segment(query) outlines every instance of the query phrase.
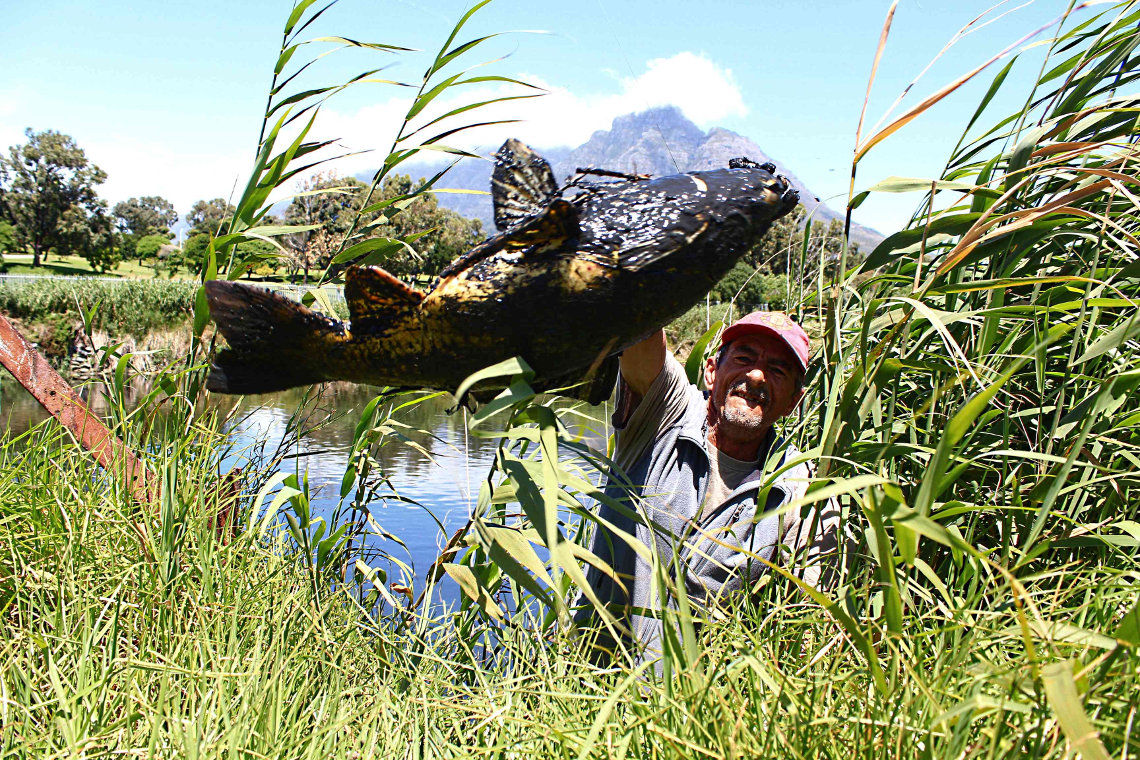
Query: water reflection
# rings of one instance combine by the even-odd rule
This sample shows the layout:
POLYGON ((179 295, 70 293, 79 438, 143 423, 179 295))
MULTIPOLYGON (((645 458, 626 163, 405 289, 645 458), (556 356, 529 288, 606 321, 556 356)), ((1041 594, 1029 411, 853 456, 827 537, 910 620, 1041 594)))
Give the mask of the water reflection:
MULTIPOLYGON (((475 502, 481 477, 491 465, 495 452, 494 442, 465 435, 464 409, 448 413, 452 402, 444 396, 423 400, 393 412, 393 419, 411 443, 390 438, 370 452, 389 482, 366 506, 377 526, 400 539, 396 542, 370 532, 367 544, 361 547, 372 565, 383 566, 393 581, 401 576, 398 562, 384 561, 388 555, 410 566, 419 578, 440 552, 449 535, 465 523, 475 502)), ((300 425, 303 435, 286 437, 294 416, 304 400, 301 390, 242 398, 214 397, 220 411, 234 411, 231 431, 239 442, 253 446, 264 441, 271 450, 284 438, 291 442, 283 468, 308 477, 314 514, 330 520, 338 505, 341 479, 347 465, 357 423, 364 407, 373 399, 378 389, 342 385, 324 389, 317 399, 306 404, 300 425)), ((399 397, 387 403, 394 408, 425 394, 399 397)), ((239 466, 250 448, 227 461, 223 466, 239 466)))
MULTIPOLYGON (((420 480, 443 477, 454 485, 458 471, 490 463, 495 451, 495 442, 465 435, 464 410, 450 411, 454 403, 447 397, 425 398, 419 395, 404 395, 387 402, 390 408, 403 407, 393 412, 393 420, 400 425, 399 430, 411 443, 391 439, 372 453, 382 469, 412 489, 420 480)), ((302 469, 307 469, 310 480, 323 483, 339 480, 345 467, 360 413, 375 396, 378 389, 344 385, 331 390, 325 389, 319 397, 305 405, 305 414, 300 424, 304 432, 290 452, 302 469)), ((222 412, 233 414, 231 430, 242 440, 276 442, 282 439, 292 417, 304 399, 301 391, 288 391, 280 393, 235 398, 214 396, 210 401, 222 412)))
MULTIPOLYGON (((404 402, 429 394, 401 395, 388 402, 393 408, 403 406, 391 415, 408 442, 391 438, 371 452, 392 488, 379 491, 367 508, 377 523, 404 544, 374 536, 365 548, 369 554, 388 553, 411 565, 420 576, 437 556, 449 535, 466 522, 495 455, 497 441, 468 434, 464 409, 454 410, 451 396, 439 396, 408 405, 404 402)), ((212 395, 207 403, 226 419, 236 445, 223 463, 223 469, 248 465, 262 450, 270 454, 285 442, 283 470, 308 475, 314 514, 329 519, 338 505, 341 479, 346 467, 360 413, 378 392, 376 388, 346 384, 332 384, 322 387, 315 398, 306 399, 303 389, 246 397, 212 395), (299 408, 303 408, 300 437, 288 434, 299 408)), ((40 405, 5 373, 0 373, 0 422, 16 435, 48 417, 40 405)), ((80 389, 95 412, 107 413, 107 398, 93 385, 80 389)), ((591 426, 577 431, 601 447, 608 431, 583 416, 579 419, 591 426)), ((137 387, 128 393, 128 403, 135 403, 146 389, 137 387)), ((606 419, 606 409, 584 410, 597 421, 606 419)))

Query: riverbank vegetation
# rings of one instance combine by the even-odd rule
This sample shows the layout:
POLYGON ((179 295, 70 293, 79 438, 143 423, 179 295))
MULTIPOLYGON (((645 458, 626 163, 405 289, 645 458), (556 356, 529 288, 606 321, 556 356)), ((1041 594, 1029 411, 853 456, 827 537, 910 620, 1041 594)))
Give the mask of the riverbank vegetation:
POLYGON ((186 347, 189 343, 189 329, 196 284, 185 281, 150 280, 118 281, 77 277, 65 279, 34 278, 15 280, 0 280, 0 312, 16 321, 25 337, 37 344, 45 355, 58 362, 66 358, 77 332, 101 333, 106 337, 102 343, 128 341, 140 347, 149 340, 152 344, 177 327, 184 334, 176 342, 186 347))
MULTIPOLYGON (((586 412, 530 393, 525 363, 507 362, 489 371, 513 382, 500 398, 473 414, 468 430, 500 445, 470 520, 426 573, 357 550, 373 525, 366 506, 389 485, 372 452, 402 442, 397 408, 413 395, 382 395, 362 410, 340 490, 341 509, 327 521, 312 514, 308 480, 258 456, 237 481, 218 477, 230 443, 215 417, 193 413, 203 371, 193 358, 167 375, 134 415, 117 418, 121 433, 147 456, 162 493, 153 509, 139 507, 51 424, 0 445, 0 615, 0 743, 13 756, 136 754, 166 757, 700 757, 1127 758, 1140 753, 1140 457, 1140 285, 1136 67, 1140 3, 1120 2, 1067 13, 1050 29, 1019 112, 989 113, 1023 51, 972 72, 994 77, 939 179, 887 179, 869 192, 922 192, 913 221, 856 264, 845 255, 793 282, 788 307, 817 328, 818 344, 800 417, 784 431, 819 468, 807 500, 840 499, 848 541, 837 587, 814 590, 775 567, 749 599, 708 611, 682 604, 668 616, 661 673, 626 657, 594 663, 566 625, 593 513, 600 453, 570 433, 586 412), (457 583, 464 602, 448 610, 421 601, 425 582, 457 583)), ((277 162, 271 98, 255 176, 210 255, 222 259, 245 236, 256 236, 266 185, 307 152, 303 132, 277 162)), ((879 129, 857 137, 856 165, 876 145, 961 84, 951 83, 879 129)), ((415 116, 455 50, 457 27, 416 88, 415 116)), ((288 22, 279 70, 289 61, 310 3, 301 3, 288 22)), ((367 260, 376 246, 349 234, 336 260, 367 260)), ((716 314, 702 315, 713 332, 691 349, 698 358, 714 344, 716 314)), ((662 587, 677 585, 661 564, 662 587)))
POLYGON ((42 278, 17 281, 0 281, 0 311, 21 320, 40 321, 55 315, 72 315, 79 318, 86 311, 92 328, 140 337, 153 330, 186 320, 189 316, 196 287, 193 283, 182 281, 154 281, 122 282, 82 278, 66 281, 42 278))

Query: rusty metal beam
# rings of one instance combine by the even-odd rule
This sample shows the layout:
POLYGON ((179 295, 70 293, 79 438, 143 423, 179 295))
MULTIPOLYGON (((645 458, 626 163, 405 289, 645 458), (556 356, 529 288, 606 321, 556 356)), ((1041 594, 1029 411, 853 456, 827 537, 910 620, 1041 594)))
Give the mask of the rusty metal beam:
POLYGON ((8 319, 0 314, 0 361, 49 413, 74 435, 81 445, 90 452, 102 467, 113 474, 125 476, 135 498, 142 504, 151 505, 155 503, 152 479, 143 464, 123 442, 117 438, 85 404, 71 387, 50 365, 45 358, 20 335, 8 319))

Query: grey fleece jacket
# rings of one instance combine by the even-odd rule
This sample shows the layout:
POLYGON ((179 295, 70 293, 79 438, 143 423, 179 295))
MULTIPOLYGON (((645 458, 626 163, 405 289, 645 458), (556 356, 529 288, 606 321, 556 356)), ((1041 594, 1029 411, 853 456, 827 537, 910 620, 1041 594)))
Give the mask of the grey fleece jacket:
MULTIPOLYGON (((593 591, 628 629, 622 639, 648 656, 660 651, 661 629, 659 610, 677 603, 662 592, 651 565, 614 531, 604 528, 606 522, 655 552, 671 578, 683 577, 688 599, 702 609, 723 595, 747 590, 770 568, 749 554, 774 563, 793 563, 802 579, 815 585, 836 544, 838 513, 831 502, 775 514, 781 507, 803 496, 810 481, 809 467, 802 462, 780 471, 800 454, 792 444, 784 445, 772 432, 762 447, 754 470, 719 504, 703 504, 710 477, 706 395, 688 383, 681 365, 670 355, 656 380, 632 412, 620 405, 614 416, 617 438, 614 460, 627 477, 612 473, 605 493, 623 507, 601 503, 591 551, 615 571, 621 583, 593 566, 586 575, 593 591)), ((580 624, 594 617, 588 601, 577 614, 580 624)), ((619 386, 619 399, 626 398, 625 388, 619 386)))

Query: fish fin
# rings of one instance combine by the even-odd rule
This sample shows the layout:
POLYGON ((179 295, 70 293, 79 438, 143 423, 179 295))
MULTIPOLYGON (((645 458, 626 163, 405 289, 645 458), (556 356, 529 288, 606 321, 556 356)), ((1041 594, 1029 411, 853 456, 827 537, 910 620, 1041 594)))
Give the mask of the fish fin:
POLYGON ((266 393, 327 380, 323 370, 325 353, 322 349, 347 339, 343 324, 312 311, 298 303, 265 289, 225 280, 215 280, 204 283, 212 317, 230 347, 217 353, 207 381, 207 388, 213 392, 237 394, 266 393))
POLYGON ((543 253, 551 247, 558 247, 567 239, 579 237, 580 231, 578 210, 568 201, 557 197, 545 208, 508 232, 486 241, 450 263, 439 274, 440 280, 455 275, 471 267, 480 261, 503 251, 525 248, 536 248, 532 253, 543 253))
POLYGON ((350 267, 347 271, 344 292, 350 315, 351 328, 355 331, 387 327, 400 319, 417 306, 425 297, 423 293, 407 285, 380 267, 370 266, 366 267, 350 267))
POLYGON ((502 249, 500 237, 496 237, 479 244, 463 255, 455 259, 442 269, 438 276, 440 281, 459 273, 481 260, 497 253, 502 249))
POLYGON ((559 244, 567 239, 579 237, 580 231, 578 210, 567 200, 556 198, 546 208, 511 230, 502 237, 502 249, 517 249, 527 247, 540 246, 544 249, 550 244, 559 244))
POLYGON ((614 354, 605 358, 592 372, 588 374, 580 388, 578 398, 592 405, 598 405, 609 399, 613 392, 619 371, 620 365, 620 354, 614 354))
POLYGON ((496 154, 492 178, 492 195, 495 225, 499 230, 504 231, 542 210, 559 192, 554 175, 548 162, 521 141, 510 139, 504 143, 496 154))

